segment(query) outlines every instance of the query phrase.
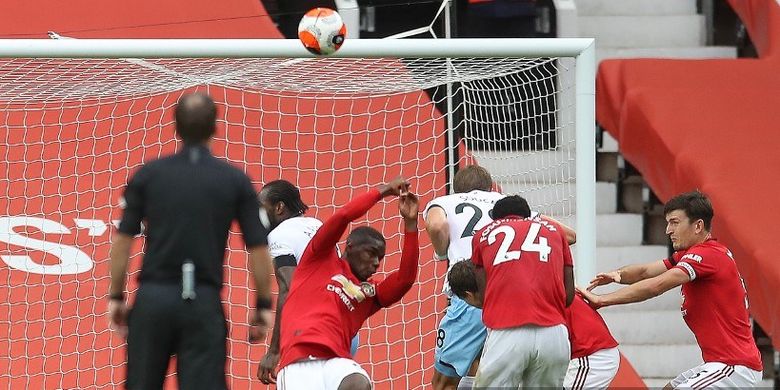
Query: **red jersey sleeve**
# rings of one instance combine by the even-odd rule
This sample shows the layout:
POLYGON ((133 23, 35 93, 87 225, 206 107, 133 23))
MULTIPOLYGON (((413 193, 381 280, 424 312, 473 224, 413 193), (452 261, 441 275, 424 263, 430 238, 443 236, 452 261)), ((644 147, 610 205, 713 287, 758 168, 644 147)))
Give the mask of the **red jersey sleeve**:
POLYGON ((317 255, 323 253, 332 251, 348 226, 348 224, 363 215, 381 199, 381 195, 377 189, 372 190, 353 199, 341 208, 329 218, 324 223, 312 238, 309 249, 313 256, 303 257, 306 258, 325 258, 317 255))
POLYGON ((666 266, 667 270, 672 268, 676 265, 683 253, 684 252, 677 251, 672 254, 672 255, 665 259, 663 259, 664 265, 666 266))
POLYGON ((418 270, 419 256, 418 231, 413 232, 405 232, 404 239, 404 245, 402 250, 401 261, 398 270, 390 274, 387 278, 377 285, 377 289, 376 294, 377 302, 380 307, 387 307, 400 300, 409 290, 415 282, 418 270))
POLYGON ((478 267, 484 267, 483 261, 481 253, 480 242, 480 238, 482 231, 480 230, 473 236, 472 241, 472 250, 471 261, 478 267))
POLYGON ((692 281, 696 279, 703 279, 715 273, 717 269, 715 263, 715 254, 705 248, 692 248, 682 255, 681 256, 674 266, 674 268, 678 268, 687 273, 692 281))

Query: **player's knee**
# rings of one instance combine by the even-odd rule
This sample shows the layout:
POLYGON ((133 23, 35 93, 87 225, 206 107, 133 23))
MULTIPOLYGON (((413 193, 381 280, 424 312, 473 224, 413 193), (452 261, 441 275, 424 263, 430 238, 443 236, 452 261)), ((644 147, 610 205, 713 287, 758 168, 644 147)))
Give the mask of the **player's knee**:
POLYGON ((371 390, 371 384, 369 380, 366 376, 357 373, 353 373, 345 377, 341 382, 337 390, 371 390))

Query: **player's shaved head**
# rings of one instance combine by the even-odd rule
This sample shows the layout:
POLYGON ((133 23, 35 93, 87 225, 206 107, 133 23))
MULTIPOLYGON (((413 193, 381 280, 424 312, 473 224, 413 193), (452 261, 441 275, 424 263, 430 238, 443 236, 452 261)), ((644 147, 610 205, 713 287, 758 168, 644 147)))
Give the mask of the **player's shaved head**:
POLYGON ((385 245, 385 239, 383 235, 377 230, 371 227, 367 226, 361 226, 351 231, 347 238, 347 243, 354 245, 359 245, 379 242, 385 245))
POLYGON ((512 195, 503 198, 496 202, 492 211, 492 216, 494 220, 501 219, 511 215, 520 216, 518 217, 526 218, 530 217, 531 213, 530 208, 526 200, 522 197, 518 195, 512 195))
POLYGON ((382 259, 385 257, 386 245, 385 239, 381 233, 375 229, 368 226, 361 226, 351 231, 346 241, 346 247, 344 253, 344 257, 349 264, 352 272, 361 282, 368 280, 372 275, 376 273, 382 259))
POLYGON ((456 193, 467 193, 475 190, 490 191, 493 185, 493 181, 489 172, 483 167, 476 165, 469 165, 459 170, 455 175, 453 182, 453 188, 456 193))
POLYGON ((217 110, 214 101, 207 95, 203 93, 195 93, 182 96, 179 100, 175 109, 176 132, 185 143, 201 143, 207 141, 214 135, 216 128, 216 118, 217 110))

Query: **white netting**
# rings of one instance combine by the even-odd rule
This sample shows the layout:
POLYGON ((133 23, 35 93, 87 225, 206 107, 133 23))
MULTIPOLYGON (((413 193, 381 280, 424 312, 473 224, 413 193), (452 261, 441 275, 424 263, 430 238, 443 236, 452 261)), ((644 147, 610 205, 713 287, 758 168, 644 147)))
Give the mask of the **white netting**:
MULTIPOLYGON (((423 203, 447 192, 447 83, 451 81, 454 127, 465 139, 458 143, 458 163, 475 160, 488 167, 506 192, 522 192, 535 208, 569 221, 574 210, 573 77, 565 59, 461 58, 453 59, 296 59, 179 59, 79 60, 0 59, 0 166, 6 174, 0 178, 0 296, 6 297, 0 304, 0 388, 113 388, 124 381, 124 343, 108 330, 105 316, 109 278, 108 255, 112 222, 121 216, 116 203, 128 178, 143 162, 175 151, 180 144, 174 138, 172 107, 182 94, 196 89, 207 90, 219 104, 221 121, 213 152, 245 170, 257 185, 282 177, 298 185, 312 215, 324 219, 354 195, 401 174, 410 178, 423 203)), ((420 389, 430 383, 436 327, 447 300, 439 294, 446 264, 434 262, 428 239, 423 234, 419 281, 401 303, 372 317, 360 332, 361 345, 356 359, 366 368, 379 388, 420 389)), ((228 373, 231 389, 263 388, 253 375, 265 347, 247 344, 247 315, 252 294, 240 238, 232 233, 226 265, 224 299, 230 324, 228 373)), ((401 226, 395 203, 381 203, 360 221, 381 229, 388 238, 388 255, 382 272, 393 270, 398 265, 401 226)), ((140 262, 140 239, 131 265, 135 273, 140 262)), ((128 288, 136 289, 133 274, 128 288)))

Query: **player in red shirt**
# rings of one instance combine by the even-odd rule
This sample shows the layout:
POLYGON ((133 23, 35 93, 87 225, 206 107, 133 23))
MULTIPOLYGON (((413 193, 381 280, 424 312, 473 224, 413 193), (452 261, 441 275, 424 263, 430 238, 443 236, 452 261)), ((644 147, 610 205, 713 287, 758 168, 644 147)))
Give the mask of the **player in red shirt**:
POLYGON ((490 387, 561 387, 570 358, 570 347, 565 322, 565 308, 571 303, 574 294, 572 260, 568 244, 564 235, 556 225, 540 219, 530 219, 531 211, 525 199, 517 195, 506 197, 496 202, 493 209, 494 220, 474 235, 471 260, 475 266, 476 281, 484 295, 483 321, 489 331, 474 384, 475 388, 490 387))
MULTIPOLYGON (((616 348, 618 344, 613 337, 601 316, 593 309, 579 296, 575 296, 573 302, 566 310, 566 324, 571 345, 571 356, 563 384, 563 388, 568 390, 591 389, 606 389, 614 378, 619 367, 620 355, 616 348)), ((453 293, 471 305, 479 308, 483 307, 485 293, 483 284, 479 290, 476 276, 475 265, 471 262, 462 262, 454 265, 448 275, 453 293)))
POLYGON ((666 233, 670 236, 675 252, 670 258, 646 264, 627 266, 611 272, 598 274, 589 287, 581 292, 593 308, 644 301, 682 284, 683 303, 681 309, 685 321, 694 334, 701 349, 704 363, 681 374, 668 384, 666 388, 741 388, 754 387, 760 379, 763 366, 752 333, 746 291, 730 251, 711 236, 711 223, 714 213, 709 199, 702 193, 695 191, 676 196, 664 205, 664 212, 667 223, 666 233), (599 296, 589 291, 598 286, 613 282, 631 285, 609 294, 599 296))
POLYGON ((589 389, 606 389, 614 378, 619 368, 620 356, 617 347, 618 343, 613 337, 602 317, 593 309, 589 306, 581 296, 575 295, 573 302, 566 310, 566 320, 571 346, 571 358, 564 382, 564 389, 570 390, 589 389))
POLYGON ((379 310, 400 300, 413 284, 417 276, 419 254, 417 222, 419 209, 417 197, 408 192, 409 183, 402 179, 398 179, 357 197, 341 208, 327 220, 312 238, 297 267, 282 315, 280 371, 277 377, 278 389, 293 389, 322 390, 371 389, 371 382, 367 373, 351 359, 350 340, 355 336, 365 320, 379 310), (367 226, 354 228, 347 238, 343 259, 338 256, 335 246, 350 223, 364 214, 381 199, 392 195, 399 195, 399 211, 404 220, 404 241, 399 269, 378 283, 370 279, 385 255, 385 239, 379 231, 367 226))

